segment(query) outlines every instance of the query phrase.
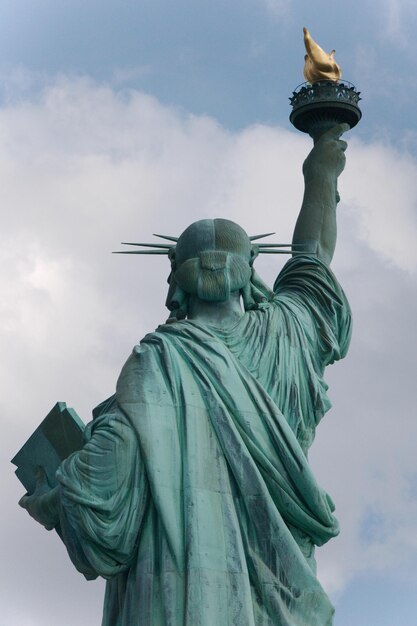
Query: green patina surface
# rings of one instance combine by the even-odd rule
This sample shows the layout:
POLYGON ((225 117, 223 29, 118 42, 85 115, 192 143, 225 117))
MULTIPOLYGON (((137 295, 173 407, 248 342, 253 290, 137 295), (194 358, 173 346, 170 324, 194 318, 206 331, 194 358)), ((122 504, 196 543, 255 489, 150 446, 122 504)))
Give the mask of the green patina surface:
POLYGON ((331 498, 317 485, 306 455, 317 426, 330 405, 323 376, 325 367, 346 354, 350 336, 350 310, 342 290, 329 268, 336 241, 337 178, 343 169, 345 143, 339 139, 345 125, 327 132, 316 144, 304 164, 305 195, 292 240, 297 253, 284 267, 270 291, 252 269, 257 250, 239 227, 226 220, 204 220, 191 226, 170 253, 172 272, 167 304, 171 310, 170 321, 145 337, 133 351, 119 377, 116 394, 100 405, 86 431, 86 445, 63 462, 57 473, 58 487, 52 490, 40 485, 33 495, 22 498, 22 504, 37 521, 52 529, 57 523, 73 563, 87 578, 107 578, 103 626, 330 626, 334 610, 315 575, 314 549, 339 533, 331 498))

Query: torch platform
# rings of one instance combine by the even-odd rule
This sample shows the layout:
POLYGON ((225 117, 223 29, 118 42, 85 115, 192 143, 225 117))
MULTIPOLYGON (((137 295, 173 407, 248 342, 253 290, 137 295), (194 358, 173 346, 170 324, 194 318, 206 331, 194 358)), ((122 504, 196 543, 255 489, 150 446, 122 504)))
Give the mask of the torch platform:
POLYGON ((316 140, 319 136, 329 128, 343 122, 349 124, 351 129, 358 123, 362 115, 358 105, 360 94, 352 84, 346 81, 332 81, 325 80, 312 83, 303 83, 295 89, 290 99, 293 109, 290 115, 290 121, 297 129, 308 134, 316 140))

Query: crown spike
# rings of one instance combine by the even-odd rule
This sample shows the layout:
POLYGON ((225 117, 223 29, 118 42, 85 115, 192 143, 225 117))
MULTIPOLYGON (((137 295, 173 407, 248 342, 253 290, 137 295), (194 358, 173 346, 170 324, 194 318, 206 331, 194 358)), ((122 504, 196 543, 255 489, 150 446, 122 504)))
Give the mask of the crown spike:
POLYGON ((122 242, 121 243, 122 245, 126 245, 139 246, 155 248, 168 249, 170 249, 174 247, 170 244, 144 243, 122 242))
POLYGON ((270 233, 261 234, 257 235, 249 236, 249 239, 252 241, 256 241, 254 240, 260 239, 274 234, 276 233, 272 232, 270 233))
POLYGON ((178 237, 168 236, 153 233, 153 236, 159 237, 160 238, 165 239, 169 241, 177 242, 178 241, 178 237))
POLYGON ((260 244, 256 244, 260 249, 265 248, 273 247, 280 248, 292 248, 297 247, 304 244, 293 244, 273 243, 262 243, 260 244))
POLYGON ((259 254, 278 254, 299 255, 306 254, 310 255, 313 254, 317 254, 315 253, 302 251, 302 250, 292 250, 270 249, 264 249, 264 248, 259 250, 259 254))
POLYGON ((146 254, 159 255, 163 255, 167 256, 168 254, 168 250, 135 250, 131 251, 115 251, 111 253, 116 254, 146 254))

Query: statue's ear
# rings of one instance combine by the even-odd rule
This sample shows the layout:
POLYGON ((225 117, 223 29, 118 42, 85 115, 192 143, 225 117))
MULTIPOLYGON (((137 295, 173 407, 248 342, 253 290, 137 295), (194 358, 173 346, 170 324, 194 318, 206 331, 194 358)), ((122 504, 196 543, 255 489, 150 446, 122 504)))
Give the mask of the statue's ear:
POLYGON ((176 259, 175 248, 170 248, 168 252, 168 257, 171 262, 171 269, 174 273, 176 269, 176 259))

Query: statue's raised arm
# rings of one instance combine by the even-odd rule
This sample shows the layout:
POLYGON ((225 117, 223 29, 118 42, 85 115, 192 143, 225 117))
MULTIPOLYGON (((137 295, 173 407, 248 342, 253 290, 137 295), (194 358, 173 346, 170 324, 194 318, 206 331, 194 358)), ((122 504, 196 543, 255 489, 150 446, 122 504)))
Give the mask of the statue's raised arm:
POLYGON ((336 208, 339 198, 337 187, 337 180, 344 168, 347 143, 339 138, 350 128, 347 124, 339 124, 326 132, 320 137, 304 162, 303 169, 305 188, 302 206, 296 224, 293 237, 294 248, 299 251, 303 250, 314 254, 326 264, 330 264, 335 250, 337 232, 336 215, 336 208))

